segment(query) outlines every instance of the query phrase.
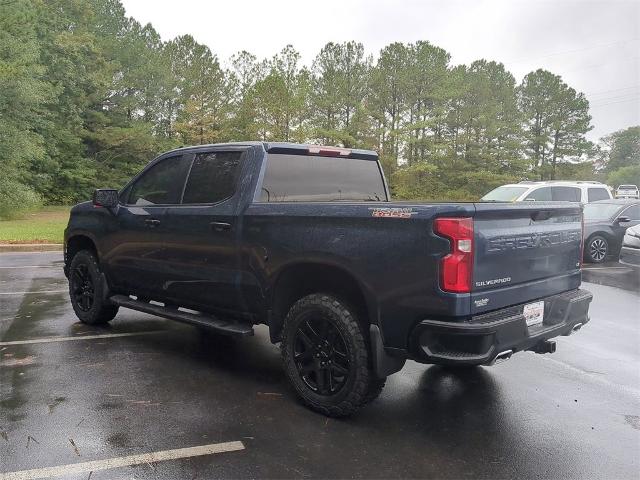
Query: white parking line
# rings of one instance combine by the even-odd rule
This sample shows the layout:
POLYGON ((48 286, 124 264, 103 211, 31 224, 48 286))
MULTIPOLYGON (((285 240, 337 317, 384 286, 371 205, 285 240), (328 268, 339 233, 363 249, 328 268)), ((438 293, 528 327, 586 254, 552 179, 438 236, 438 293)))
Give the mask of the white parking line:
POLYGON ((84 340, 88 340, 108 338, 125 337, 137 336, 161 333, 165 330, 152 330, 154 331, 136 332, 128 332, 107 334, 95 335, 74 336, 70 337, 50 337, 27 340, 5 341, 0 343, 0 347, 3 346, 22 345, 43 343, 62 342, 84 340))
POLYGON ((63 290, 55 290, 35 291, 13 292, 0 292, 0 295, 16 295, 37 294, 59 293, 67 293, 69 289, 65 289, 63 290))
POLYGON ((62 268, 61 265, 27 265, 25 266, 0 266, 0 269, 12 269, 31 268, 62 268))
POLYGON ((44 468, 11 472, 0 474, 0 480, 32 480, 65 475, 69 475, 149 463, 208 455, 234 451, 245 450, 244 444, 240 441, 229 442, 177 449, 167 450, 115 458, 44 468))
POLYGON ((583 271, 598 270, 618 270, 620 269, 629 270, 629 267, 586 267, 588 268, 583 268, 583 271))
MULTIPOLYGON (((0 252, 0 255, 23 255, 44 254, 63 254, 62 250, 42 250, 40 251, 20 251, 4 252, 0 252)), ((56 245, 61 245, 62 247, 62 244, 58 244, 56 245)))

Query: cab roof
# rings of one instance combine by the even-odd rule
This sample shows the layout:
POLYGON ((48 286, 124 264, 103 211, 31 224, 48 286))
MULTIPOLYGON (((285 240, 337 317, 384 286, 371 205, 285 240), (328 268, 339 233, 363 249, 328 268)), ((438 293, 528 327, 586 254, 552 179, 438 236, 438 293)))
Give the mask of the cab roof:
POLYGON ((182 151, 197 149, 205 149, 215 147, 262 147, 266 152, 271 153, 291 154, 300 155, 309 155, 332 156, 347 158, 354 158, 372 160, 378 160, 378 155, 375 151, 369 150, 317 145, 286 142, 273 142, 245 141, 243 142, 233 142, 187 146, 185 146, 164 153, 174 153, 182 151))

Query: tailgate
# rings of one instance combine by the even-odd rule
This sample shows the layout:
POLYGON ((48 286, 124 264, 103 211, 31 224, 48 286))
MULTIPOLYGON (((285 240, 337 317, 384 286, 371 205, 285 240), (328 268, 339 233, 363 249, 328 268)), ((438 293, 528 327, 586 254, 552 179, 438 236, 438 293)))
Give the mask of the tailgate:
POLYGON ((582 213, 580 204, 564 202, 523 202, 519 203, 476 203, 476 214, 474 218, 474 233, 475 239, 472 300, 471 311, 476 313, 522 303, 576 288, 580 285, 580 264, 582 231, 581 220, 582 213))

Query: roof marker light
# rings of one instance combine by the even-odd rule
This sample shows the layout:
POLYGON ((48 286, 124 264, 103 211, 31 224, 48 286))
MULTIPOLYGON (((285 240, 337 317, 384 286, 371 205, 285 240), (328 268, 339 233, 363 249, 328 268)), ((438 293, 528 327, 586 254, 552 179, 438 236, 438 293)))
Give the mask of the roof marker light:
POLYGON ((348 156, 351 154, 351 150, 342 148, 335 147, 313 146, 308 146, 308 153, 323 156, 335 156, 333 157, 342 156, 348 156))

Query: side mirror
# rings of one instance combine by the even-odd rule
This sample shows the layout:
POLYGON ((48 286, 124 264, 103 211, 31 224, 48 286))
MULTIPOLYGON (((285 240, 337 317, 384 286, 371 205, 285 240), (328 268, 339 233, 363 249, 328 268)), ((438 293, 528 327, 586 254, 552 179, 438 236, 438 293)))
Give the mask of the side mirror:
POLYGON ((621 216, 617 218, 617 223, 626 223, 631 221, 631 219, 629 217, 625 216, 621 216))
POLYGON ((118 204, 118 190, 112 189, 96 189, 93 194, 92 203, 93 201, 94 206, 112 208, 116 207, 118 204))

